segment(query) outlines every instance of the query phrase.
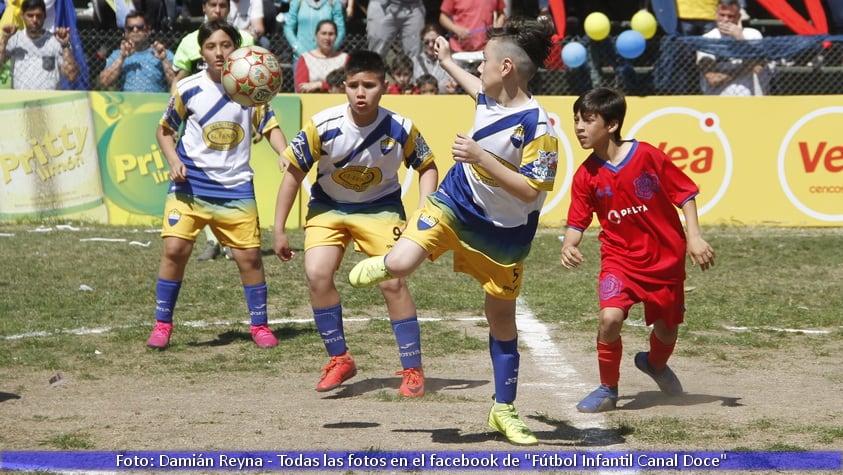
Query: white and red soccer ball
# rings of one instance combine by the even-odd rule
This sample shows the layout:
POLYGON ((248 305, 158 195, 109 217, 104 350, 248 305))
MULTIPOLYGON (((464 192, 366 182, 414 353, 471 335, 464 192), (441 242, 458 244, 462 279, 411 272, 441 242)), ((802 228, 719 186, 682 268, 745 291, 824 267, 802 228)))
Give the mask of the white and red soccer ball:
POLYGON ((226 60, 223 67, 221 78, 223 88, 231 99, 244 106, 254 106, 263 104, 272 100, 279 91, 282 85, 282 72, 280 64, 276 56, 268 50, 259 46, 246 46, 233 51, 226 60))

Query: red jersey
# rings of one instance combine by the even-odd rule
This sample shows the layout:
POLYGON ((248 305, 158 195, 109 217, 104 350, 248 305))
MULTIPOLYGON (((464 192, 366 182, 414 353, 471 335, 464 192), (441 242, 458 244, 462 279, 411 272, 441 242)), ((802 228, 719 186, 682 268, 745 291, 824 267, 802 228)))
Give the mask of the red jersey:
POLYGON ((699 190, 696 184, 671 161, 662 151, 645 142, 633 140, 630 152, 619 165, 615 166, 592 154, 578 167, 573 180, 567 226, 582 231, 588 228, 595 213, 602 228, 599 237, 601 244, 601 269, 622 269, 629 277, 652 283, 672 283, 684 281, 685 275, 686 238, 676 207, 680 207, 698 194, 699 190))

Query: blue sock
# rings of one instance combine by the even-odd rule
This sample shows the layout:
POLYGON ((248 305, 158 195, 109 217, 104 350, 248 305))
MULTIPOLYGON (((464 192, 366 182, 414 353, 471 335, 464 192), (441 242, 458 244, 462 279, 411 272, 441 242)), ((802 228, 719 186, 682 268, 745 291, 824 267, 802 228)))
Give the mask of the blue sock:
POLYGON ((243 285, 247 305, 250 315, 251 325, 259 326, 260 325, 267 325, 268 321, 267 304, 267 287, 265 283, 251 286, 243 285))
POLYGON ((180 291, 181 281, 174 281, 158 278, 156 288, 156 300, 155 317, 157 321, 172 323, 174 309, 180 291))
POLYGON ((391 322, 398 346, 401 363, 404 369, 415 368, 421 366, 421 354, 420 329, 417 317, 413 316, 402 320, 391 322))
POLYGON ((343 354, 347 348, 343 330, 342 311, 341 303, 333 306, 319 309, 313 308, 315 323, 327 351, 330 356, 337 356, 343 354))
POLYGON ((517 384, 520 356, 517 347, 517 337, 510 341, 499 341, 490 336, 489 339, 489 348, 493 367, 495 390, 495 398, 497 403, 511 403, 515 400, 517 391, 517 384))

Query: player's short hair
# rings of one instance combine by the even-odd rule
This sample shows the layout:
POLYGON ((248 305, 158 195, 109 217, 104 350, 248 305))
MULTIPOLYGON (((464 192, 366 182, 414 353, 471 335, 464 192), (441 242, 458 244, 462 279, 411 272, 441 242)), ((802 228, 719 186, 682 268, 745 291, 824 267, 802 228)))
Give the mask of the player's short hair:
POLYGON ((487 33, 488 40, 498 40, 501 50, 496 53, 513 60, 522 78, 529 81, 535 74, 539 67, 543 65, 552 45, 551 39, 553 32, 549 23, 530 18, 516 17, 508 18, 502 27, 489 29, 487 33))
POLYGON ((614 135, 615 141, 620 141, 622 128, 627 106, 624 95, 620 92, 607 87, 601 87, 590 90, 580 96, 573 104, 573 113, 583 115, 595 114, 601 116, 606 123, 617 121, 618 127, 614 135))
POLYGON ((24 12, 36 9, 40 9, 46 13, 46 5, 44 0, 24 0, 21 6, 21 12, 24 12))
POLYGON ((376 74, 380 77, 381 81, 385 81, 386 75, 386 67, 383 58, 377 52, 366 50, 356 50, 349 54, 345 67, 345 77, 362 72, 371 72, 376 74))
POLYGON ((207 38, 211 36, 215 31, 221 30, 225 32, 232 40, 236 48, 239 48, 242 42, 241 34, 236 27, 223 20, 212 20, 202 24, 198 30, 197 40, 200 47, 200 49, 207 38))

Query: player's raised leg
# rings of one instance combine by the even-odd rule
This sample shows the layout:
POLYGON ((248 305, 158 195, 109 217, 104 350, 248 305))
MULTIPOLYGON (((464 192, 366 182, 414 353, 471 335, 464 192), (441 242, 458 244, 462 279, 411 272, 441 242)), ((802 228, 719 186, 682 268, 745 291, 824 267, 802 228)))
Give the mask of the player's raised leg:
POLYGON ((421 265, 430 253, 415 242, 405 238, 400 238, 386 256, 373 256, 362 260, 353 267, 349 274, 349 283, 356 288, 368 287, 394 278, 407 277, 421 265))

